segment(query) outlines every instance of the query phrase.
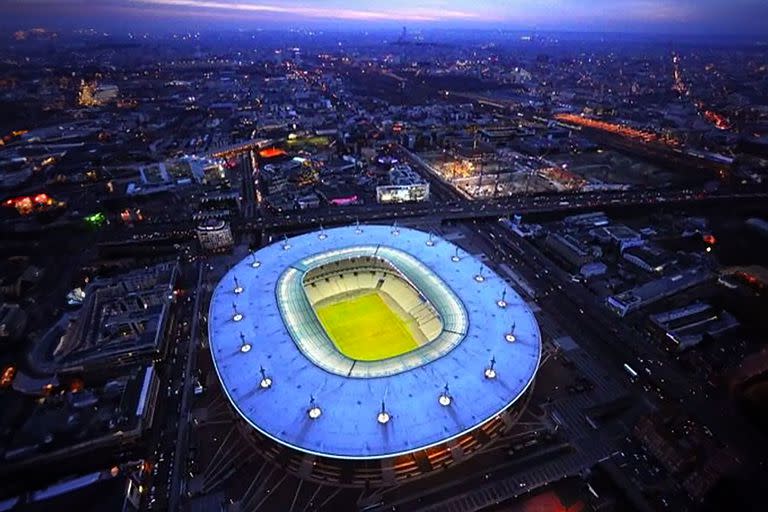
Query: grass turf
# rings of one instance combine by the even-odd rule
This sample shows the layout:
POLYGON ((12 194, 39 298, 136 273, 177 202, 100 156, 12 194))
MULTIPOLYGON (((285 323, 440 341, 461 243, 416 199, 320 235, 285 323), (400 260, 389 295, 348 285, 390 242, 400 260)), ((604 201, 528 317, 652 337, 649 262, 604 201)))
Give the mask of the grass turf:
POLYGON ((389 307, 376 291, 316 308, 317 315, 329 336, 341 353, 355 360, 372 361, 394 357, 418 348, 419 345, 405 321, 389 307))

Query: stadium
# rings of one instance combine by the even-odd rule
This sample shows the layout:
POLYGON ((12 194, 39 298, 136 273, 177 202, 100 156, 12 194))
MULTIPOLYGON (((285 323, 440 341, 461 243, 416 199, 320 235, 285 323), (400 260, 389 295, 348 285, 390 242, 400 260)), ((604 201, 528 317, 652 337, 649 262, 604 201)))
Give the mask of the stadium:
POLYGON ((238 429, 259 453, 306 480, 346 486, 382 486, 413 478, 459 463, 513 425, 525 407, 541 356, 541 335, 533 313, 517 293, 481 261, 445 239, 414 229, 372 225, 335 228, 284 239, 252 253, 230 269, 213 291, 208 319, 209 341, 214 366, 222 388, 239 418, 238 429))

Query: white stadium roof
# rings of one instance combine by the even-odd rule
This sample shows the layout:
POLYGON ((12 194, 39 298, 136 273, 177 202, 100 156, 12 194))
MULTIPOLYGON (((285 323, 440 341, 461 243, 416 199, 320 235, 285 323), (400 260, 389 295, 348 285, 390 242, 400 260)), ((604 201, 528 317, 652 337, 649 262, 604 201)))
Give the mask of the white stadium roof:
POLYGON ((209 336, 213 359, 224 390, 239 414, 258 431, 278 442, 304 452, 341 459, 367 459, 391 457, 440 444, 464 434, 504 411, 524 393, 536 375, 541 351, 541 336, 535 317, 521 297, 507 283, 477 259, 445 240, 417 230, 365 225, 338 228, 305 234, 263 248, 231 268, 214 290, 209 313, 209 336), (327 350, 332 344, 311 313, 298 322, 296 313, 310 304, 297 287, 287 288, 282 283, 330 260, 372 251, 409 268, 404 274, 418 287, 436 307, 450 332, 411 353, 378 362, 356 362, 337 352, 327 350), (485 376, 493 358, 493 379, 485 376), (441 399, 447 383, 450 400, 441 399), (383 403, 386 415, 379 419, 383 403), (288 327, 283 318, 292 319, 288 327), (264 374, 270 381, 262 384, 264 374))

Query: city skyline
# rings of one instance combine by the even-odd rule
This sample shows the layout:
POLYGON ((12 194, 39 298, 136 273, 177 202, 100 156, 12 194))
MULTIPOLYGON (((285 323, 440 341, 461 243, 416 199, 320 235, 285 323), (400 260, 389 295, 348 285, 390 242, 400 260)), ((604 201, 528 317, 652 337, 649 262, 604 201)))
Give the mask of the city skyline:
POLYGON ((161 29, 212 28, 278 28, 292 26, 314 26, 325 29, 373 29, 406 23, 418 28, 459 28, 689 34, 762 34, 768 30, 768 4, 757 0, 738 0, 727 2, 720 0, 618 0, 538 0, 534 2, 514 1, 500 4, 491 0, 430 0, 416 3, 399 0, 384 2, 377 0, 332 0, 320 2, 308 0, 106 0, 95 5, 81 0, 9 0, 0 9, 6 24, 49 23, 59 25, 106 27, 111 30, 143 28, 161 29))

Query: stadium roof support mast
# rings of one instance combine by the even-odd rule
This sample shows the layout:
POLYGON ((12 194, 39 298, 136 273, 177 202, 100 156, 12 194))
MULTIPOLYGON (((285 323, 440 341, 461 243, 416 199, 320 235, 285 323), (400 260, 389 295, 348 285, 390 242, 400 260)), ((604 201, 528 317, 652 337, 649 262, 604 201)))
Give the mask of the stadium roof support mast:
POLYGON ((233 301, 232 305, 233 311, 233 315, 232 319, 236 322, 238 322, 242 320, 244 316, 243 315, 243 314, 238 311, 237 306, 233 301))
POLYGON ((441 394, 439 395, 438 400, 439 404, 443 406, 448 406, 452 403, 452 398, 449 392, 449 387, 447 383, 446 383, 441 394))
POLYGON ((309 418, 314 420, 319 418, 321 416, 322 412, 321 408, 317 404, 314 395, 310 395, 310 401, 309 408, 307 411, 309 418))
POLYGON ((492 358, 488 367, 487 366, 484 372, 484 376, 488 379, 495 379, 497 375, 495 369, 495 362, 496 364, 495 356, 492 356, 492 358))
POLYGON ((251 344, 247 342, 245 336, 243 332, 240 332, 240 337, 241 341, 240 352, 243 353, 247 353, 251 350, 252 346, 251 344))
POLYGON ((261 262, 256 258, 255 251, 251 251, 251 259, 252 257, 251 266, 253 268, 257 268, 261 266, 261 262))
POLYGON ((389 422, 391 418, 391 416, 387 411, 385 406, 385 402, 382 400, 381 404, 381 408, 379 413, 377 416, 377 421, 381 424, 383 425, 389 422))
POLYGON ((262 378, 259 384, 262 389, 267 389, 271 387, 272 385, 272 380, 266 373, 266 369, 262 366, 260 366, 260 373, 262 378))
POLYGON ((454 262, 459 262, 461 258, 460 259, 459 252, 459 248, 460 247, 456 246, 454 255, 450 259, 454 262))
POLYGON ((507 341, 511 343, 516 341, 516 337, 514 333, 515 333, 516 324, 513 320, 513 322, 511 326, 510 332, 505 335, 506 342, 507 341))
POLYGON ((508 303, 506 301, 506 295, 507 291, 505 287, 502 292, 501 298, 497 301, 497 306, 502 309, 507 307, 508 303))

